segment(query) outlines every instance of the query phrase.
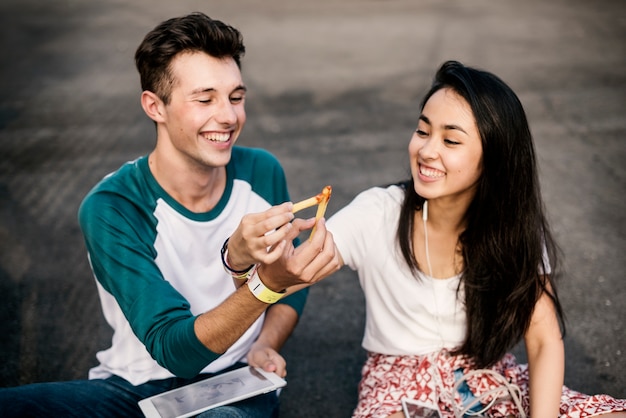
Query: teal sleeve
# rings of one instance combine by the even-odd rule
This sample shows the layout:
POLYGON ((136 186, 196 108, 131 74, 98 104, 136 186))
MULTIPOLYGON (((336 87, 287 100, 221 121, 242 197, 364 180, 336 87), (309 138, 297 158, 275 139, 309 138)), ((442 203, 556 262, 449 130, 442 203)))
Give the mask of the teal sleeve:
POLYGON ((299 318, 302 315, 306 301, 308 296, 309 288, 307 287, 286 297, 282 299, 277 302, 291 306, 297 313, 299 318))
POLYGON ((142 208, 118 194, 109 191, 87 195, 79 210, 79 223, 83 232, 93 271, 98 281, 116 300, 135 334, 155 360, 174 375, 187 378, 195 376, 208 364, 220 356, 206 348, 198 339, 194 331, 195 318, 191 312, 189 302, 165 280, 155 262, 156 255, 153 246, 155 233, 152 227, 155 221, 151 215, 151 208, 142 208))

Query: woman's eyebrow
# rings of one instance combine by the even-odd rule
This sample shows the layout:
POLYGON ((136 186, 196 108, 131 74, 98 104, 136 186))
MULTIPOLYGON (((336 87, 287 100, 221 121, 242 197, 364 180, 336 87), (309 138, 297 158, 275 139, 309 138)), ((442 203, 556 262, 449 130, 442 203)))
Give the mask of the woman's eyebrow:
MULTIPOLYGON (((453 124, 447 124, 443 125, 443 130, 457 130, 462 132, 468 135, 467 133, 461 126, 453 124)), ((421 120, 427 124, 431 126, 432 126, 432 124, 428 117, 423 114, 419 115, 419 120, 421 120)))
POLYGON ((451 124, 447 124, 449 125, 444 125, 444 129, 449 130, 457 130, 462 132, 468 135, 466 131, 461 127, 457 125, 451 124))

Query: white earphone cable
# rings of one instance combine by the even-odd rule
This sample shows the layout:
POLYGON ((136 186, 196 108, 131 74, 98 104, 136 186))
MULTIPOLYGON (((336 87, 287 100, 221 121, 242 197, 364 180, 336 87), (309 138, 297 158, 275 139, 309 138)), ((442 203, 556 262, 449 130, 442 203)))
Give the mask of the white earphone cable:
POLYGON ((428 235, 427 221, 428 217, 428 201, 426 200, 423 205, 422 210, 422 216, 424 228, 425 240, 425 247, 426 259, 429 271, 430 278, 434 278, 429 254, 428 235))

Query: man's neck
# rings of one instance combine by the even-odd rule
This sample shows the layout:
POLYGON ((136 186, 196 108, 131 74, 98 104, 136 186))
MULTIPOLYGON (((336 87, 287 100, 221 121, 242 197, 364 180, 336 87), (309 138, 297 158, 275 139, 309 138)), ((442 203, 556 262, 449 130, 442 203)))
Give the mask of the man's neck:
POLYGON ((174 159, 170 156, 165 159, 156 148, 149 156, 149 166, 152 174, 161 187, 173 198, 184 207, 195 213, 201 213, 208 212, 216 206, 224 192, 226 184, 226 167, 202 167, 198 164, 186 163, 181 159, 174 159))

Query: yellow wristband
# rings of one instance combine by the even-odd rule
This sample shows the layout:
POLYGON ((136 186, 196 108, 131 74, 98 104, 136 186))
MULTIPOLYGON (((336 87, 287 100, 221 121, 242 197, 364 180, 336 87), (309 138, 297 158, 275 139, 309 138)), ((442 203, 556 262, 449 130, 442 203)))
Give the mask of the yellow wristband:
POLYGON ((275 292, 267 288, 262 282, 258 274, 257 269, 254 269, 251 277, 247 283, 250 290, 255 297, 259 300, 265 303, 270 304, 276 303, 279 300, 285 295, 285 291, 281 292, 275 292))

